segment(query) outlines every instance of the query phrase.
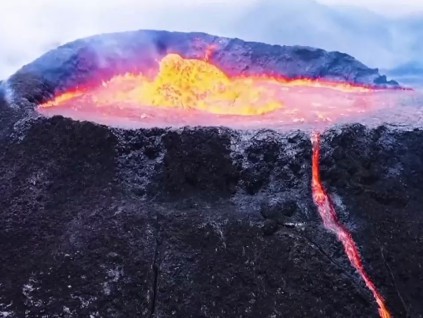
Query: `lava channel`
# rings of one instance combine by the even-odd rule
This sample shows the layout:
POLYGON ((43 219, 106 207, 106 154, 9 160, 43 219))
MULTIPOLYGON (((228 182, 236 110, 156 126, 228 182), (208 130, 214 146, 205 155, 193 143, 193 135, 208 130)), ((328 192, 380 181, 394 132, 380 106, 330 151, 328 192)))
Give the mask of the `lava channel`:
POLYGON ((320 135, 316 133, 312 135, 313 154, 312 159, 312 188, 313 198, 326 229, 335 234, 343 246, 346 254, 350 262, 360 275, 367 287, 371 292, 375 300, 379 307, 379 313, 381 318, 390 318, 391 315, 387 308, 383 297, 378 290, 376 286, 367 273, 364 267, 360 253, 351 233, 348 230, 339 220, 333 203, 327 193, 322 184, 320 176, 320 167, 319 163, 320 157, 320 135))

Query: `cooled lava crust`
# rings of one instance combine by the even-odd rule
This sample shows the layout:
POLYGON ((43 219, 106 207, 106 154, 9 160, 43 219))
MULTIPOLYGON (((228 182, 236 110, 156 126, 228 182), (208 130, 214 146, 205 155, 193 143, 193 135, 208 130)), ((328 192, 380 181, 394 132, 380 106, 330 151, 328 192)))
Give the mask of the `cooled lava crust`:
MULTIPOLYGON (((59 117, 47 118, 33 115, 31 106, 42 102, 57 90, 67 88, 100 68, 91 59, 81 60, 81 53, 92 54, 85 47, 86 40, 102 47, 114 39, 135 39, 137 32, 78 41, 54 51, 18 72, 9 82, 15 93, 15 103, 10 105, 0 96, 0 299, 0 313, 7 317, 357 317, 378 317, 377 304, 346 256, 341 243, 324 228, 312 198, 311 185, 312 146, 309 134, 301 131, 241 130, 207 127, 172 129, 147 129, 125 130, 59 117)), ((382 294, 393 317, 423 317, 423 269, 423 131, 419 129, 370 128, 355 124, 330 129, 321 135, 321 172, 323 184, 332 197, 341 221, 349 229, 361 252, 365 268, 382 294)), ((280 64, 299 76, 306 71, 347 74, 370 85, 381 80, 376 71, 365 69, 352 58, 315 49, 271 46, 228 40, 227 46, 235 49, 224 54, 240 54, 239 68, 245 69, 242 58, 276 64, 278 54, 296 62, 280 64), (320 65, 332 56, 333 70, 320 65), (252 48, 248 54, 238 48, 244 46, 252 48), (293 67, 301 61, 310 67, 293 67)), ((185 48, 190 37, 203 37, 212 41, 218 39, 204 34, 141 33, 159 36, 162 50, 171 46, 185 48)), ((136 49, 141 44, 129 40, 136 49)))

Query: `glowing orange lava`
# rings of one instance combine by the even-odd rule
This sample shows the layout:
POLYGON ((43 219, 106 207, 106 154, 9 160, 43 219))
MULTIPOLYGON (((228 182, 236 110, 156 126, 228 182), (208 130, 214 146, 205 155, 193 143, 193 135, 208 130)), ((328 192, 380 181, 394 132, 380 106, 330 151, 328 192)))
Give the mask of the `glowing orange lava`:
POLYGON ((379 313, 381 318, 390 318, 391 316, 385 304, 384 300, 364 268, 359 250, 355 243, 351 234, 340 222, 333 204, 326 192, 322 184, 320 177, 320 169, 319 165, 320 155, 320 138, 319 134, 314 134, 312 138, 313 147, 312 168, 312 185, 313 199, 317 207, 324 224, 325 228, 334 233, 342 244, 350 262, 360 275, 364 281, 367 287, 372 293, 379 307, 379 313))
POLYGON ((150 106, 168 108, 191 109, 205 111, 216 114, 257 115, 270 112, 283 106, 277 95, 277 90, 268 88, 269 81, 263 79, 239 78, 231 79, 217 67, 205 61, 192 59, 185 59, 175 54, 169 54, 161 60, 159 71, 155 77, 151 79, 141 74, 136 75, 130 74, 116 76, 96 89, 87 92, 81 91, 69 92, 59 96, 54 100, 41 106, 44 107, 57 106, 73 98, 83 97, 85 101, 91 100, 97 107, 107 106, 111 104, 128 105, 150 106))
POLYGON ((43 108, 65 105, 70 102, 91 105, 100 108, 109 106, 123 108, 150 107, 197 110, 214 114, 233 115, 259 115, 268 113, 284 107, 284 90, 288 87, 303 87, 330 88, 345 92, 367 92, 369 88, 337 83, 332 83, 305 79, 297 80, 288 80, 281 78, 273 78, 265 75, 261 76, 246 76, 230 77, 209 61, 213 48, 206 51, 204 60, 186 59, 176 54, 169 54, 160 61, 158 73, 153 77, 140 74, 127 74, 115 76, 108 81, 93 89, 83 88, 67 92, 56 97, 52 100, 39 106, 43 108))
MULTIPOLYGON (((384 90, 347 83, 331 82, 321 79, 289 79, 264 73, 256 75, 228 75, 213 62, 216 48, 210 45, 205 51, 202 59, 189 59, 176 54, 168 54, 157 61, 157 66, 145 69, 143 73, 128 73, 116 75, 106 81, 101 82, 101 78, 93 78, 92 82, 85 83, 61 93, 38 107, 37 111, 48 117, 58 115, 69 117, 76 120, 86 120, 115 127, 133 129, 155 127, 214 126, 226 126, 241 129, 268 128, 273 129, 326 128, 334 124, 357 122, 368 123, 384 122, 389 110, 395 110, 407 93, 399 90, 384 90)), ((390 116, 395 119, 404 116, 390 116)), ((401 110, 400 115, 405 112, 401 110)))

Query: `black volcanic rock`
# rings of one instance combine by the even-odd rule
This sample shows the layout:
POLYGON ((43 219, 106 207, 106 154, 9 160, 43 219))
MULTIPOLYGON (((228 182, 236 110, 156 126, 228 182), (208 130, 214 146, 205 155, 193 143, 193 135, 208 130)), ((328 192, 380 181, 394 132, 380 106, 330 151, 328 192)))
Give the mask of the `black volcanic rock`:
POLYGON ((349 55, 337 52, 329 52, 311 47, 271 45, 219 37, 201 33, 187 33, 143 30, 139 31, 100 35, 69 43, 47 53, 32 63, 25 66, 9 79, 10 85, 22 97, 32 102, 39 103, 51 97, 52 94, 88 83, 92 84, 99 83, 118 73, 139 72, 157 68, 157 59, 169 53, 177 53, 187 58, 203 59, 209 46, 214 48, 210 58, 213 63, 229 74, 268 74, 290 78, 303 78, 322 79, 381 87, 398 87, 398 83, 389 80, 379 74, 378 70, 369 68, 349 55))
MULTIPOLYGON (((12 317, 279 317, 287 315, 291 317, 377 317, 377 307, 371 295, 347 259, 340 243, 324 229, 311 197, 311 144, 307 135, 301 132, 281 133, 266 130, 241 132, 223 128, 122 130, 55 117, 30 119, 18 135, 11 129, 1 137, 0 173, 0 311, 12 317)), ((386 128, 370 129, 360 126, 349 126, 323 135, 322 171, 326 188, 340 198, 338 211, 342 220, 352 232, 362 252, 366 268, 387 300, 387 305, 395 317, 418 317, 422 315, 421 299, 422 219, 423 176, 422 130, 403 132, 386 128)))
POLYGON ((422 228, 423 216, 422 210, 423 200, 423 131, 416 129, 412 131, 398 131, 382 127, 370 129, 360 125, 356 125, 338 130, 329 131, 326 136, 322 161, 323 179, 329 191, 340 196, 348 212, 343 215, 344 222, 354 228, 354 237, 360 246, 367 268, 378 286, 385 286, 382 290, 393 312, 394 317, 423 317, 423 306, 420 300, 423 295, 422 283, 416 283, 423 281, 422 261, 423 257, 423 232, 422 228))

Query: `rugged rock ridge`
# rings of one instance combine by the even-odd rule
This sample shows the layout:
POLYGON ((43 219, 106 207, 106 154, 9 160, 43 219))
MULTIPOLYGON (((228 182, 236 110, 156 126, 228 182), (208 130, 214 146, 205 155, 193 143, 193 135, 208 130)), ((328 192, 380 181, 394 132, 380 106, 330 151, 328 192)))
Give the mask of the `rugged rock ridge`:
MULTIPOLYGON (((127 131, 55 117, 30 120, 1 133, 0 176, 0 264, 0 311, 12 317, 80 317, 84 316, 103 317, 278 317, 286 315, 293 317, 377 317, 377 307, 368 291, 350 265, 338 241, 325 231, 311 198, 311 144, 307 135, 301 132, 279 133, 272 131, 241 132, 223 128, 203 128, 175 130, 160 129, 127 131)), ((423 312, 421 305, 422 218, 423 176, 422 130, 398 131, 382 127, 372 130, 359 125, 330 131, 323 136, 322 171, 325 185, 334 196, 342 220, 352 232, 363 254, 366 268, 385 297, 394 317, 421 317, 423 312)))
POLYGON ((143 30, 138 31, 94 36, 69 43, 47 53, 32 63, 19 70, 9 81, 12 87, 27 100, 35 102, 43 101, 55 92, 72 88, 88 82, 92 83, 94 78, 100 82, 117 73, 144 71, 157 66, 157 59, 169 53, 177 53, 187 58, 204 58, 207 48, 213 47, 213 52, 210 56, 211 61, 229 74, 260 74, 265 73, 293 78, 316 78, 381 87, 399 87, 396 81, 388 81, 386 77, 379 74, 378 70, 369 68, 352 57, 346 54, 308 47, 271 45, 219 37, 201 33, 187 33, 143 30))

